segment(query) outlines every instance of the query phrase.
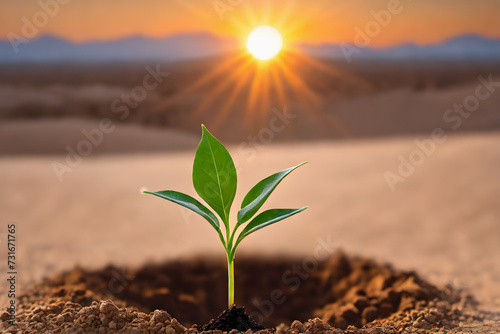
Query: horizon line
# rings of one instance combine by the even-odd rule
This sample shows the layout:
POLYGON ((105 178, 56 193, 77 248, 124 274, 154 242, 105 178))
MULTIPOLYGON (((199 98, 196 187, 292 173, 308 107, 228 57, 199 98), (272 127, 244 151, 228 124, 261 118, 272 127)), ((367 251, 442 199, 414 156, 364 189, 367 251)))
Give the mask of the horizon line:
MULTIPOLYGON (((239 39, 233 36, 221 35, 206 31, 187 31, 161 36, 153 36, 141 33, 121 36, 114 38, 97 38, 80 41, 67 37, 52 33, 46 33, 40 34, 30 39, 32 42, 46 37, 50 37, 77 45, 81 45, 98 42, 103 43, 107 43, 125 40, 133 38, 141 38, 151 40, 163 40, 175 37, 203 35, 220 39, 230 40, 232 42, 238 42, 239 39)), ((471 33, 456 34, 443 39, 437 42, 421 43, 409 40, 405 42, 397 43, 385 46, 378 46, 373 48, 379 49, 383 49, 412 44, 420 47, 423 46, 428 46, 439 45, 452 40, 465 37, 474 37, 491 40, 492 41, 500 41, 500 37, 496 37, 478 33, 470 32, 471 33)), ((295 46, 323 46, 347 44, 355 44, 355 41, 329 41, 319 42, 297 41, 296 42, 289 44, 295 46)), ((0 37, 0 42, 6 42, 10 43, 9 37, 7 36, 0 37)))

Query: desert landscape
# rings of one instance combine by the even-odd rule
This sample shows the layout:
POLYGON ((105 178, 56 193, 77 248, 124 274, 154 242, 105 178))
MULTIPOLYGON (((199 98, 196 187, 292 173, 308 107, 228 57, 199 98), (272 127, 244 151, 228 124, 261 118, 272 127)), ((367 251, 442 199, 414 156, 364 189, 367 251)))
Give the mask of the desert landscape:
POLYGON ((255 0, 121 1, 20 0, 2 3, 0 38, 0 334, 500 334, 500 74, 500 2, 493 0, 474 2, 462 0, 282 1, 255 0))
MULTIPOLYGON (((168 128, 198 135, 200 124, 205 123, 223 141, 238 144, 252 136, 258 136, 263 127, 269 127, 269 122, 278 114, 289 113, 289 122, 271 142, 340 139, 350 139, 427 134, 438 126, 452 133, 494 131, 498 129, 500 121, 494 106, 498 106, 498 62, 399 62, 396 66, 388 61, 346 63, 342 61, 320 60, 291 52, 283 56, 280 64, 261 64, 235 53, 219 57, 185 62, 163 63, 84 64, 80 66, 47 64, 43 66, 27 65, 3 65, 0 83, 0 117, 5 121, 24 119, 58 119, 63 118, 98 119, 109 118, 118 125, 140 124, 155 128, 168 128), (489 96, 463 115, 454 110, 451 114, 446 110, 454 108, 454 103, 462 104, 469 95, 475 96, 477 86, 484 86, 485 81, 487 86, 483 92, 489 96), (154 89, 148 90, 143 87, 145 78, 149 78, 153 72, 159 77, 154 89), (147 92, 135 95, 138 86, 147 92), (457 114, 462 121, 455 120, 457 114)), ((10 153, 24 152, 21 145, 10 153)), ((55 144, 42 151, 55 150, 55 144)))
MULTIPOLYGON (((19 315, 26 327, 21 332, 37 332, 37 322, 48 330, 71 331, 70 321, 88 323, 76 318, 82 306, 92 314, 125 307, 155 315, 134 314, 138 328, 153 330, 151 317, 166 319, 173 331, 195 331, 188 326, 205 324, 224 310, 225 291, 224 255, 210 226, 188 210, 144 196, 140 190, 183 189, 192 195, 191 168, 202 122, 227 145, 238 169, 239 185, 235 204, 253 184, 275 171, 309 160, 269 198, 266 208, 308 204, 309 210, 245 241, 236 260, 236 301, 268 328, 279 326, 278 331, 320 331, 368 324, 373 316, 346 313, 345 308, 359 302, 351 292, 358 288, 373 295, 379 320, 362 331, 439 330, 458 332, 498 332, 500 304, 499 196, 500 94, 496 87, 468 117, 445 119, 447 110, 475 95, 483 79, 496 83, 500 78, 492 64, 450 64, 438 67, 406 63, 396 72, 387 64, 361 64, 349 66, 314 59, 299 76, 311 92, 310 96, 287 94, 284 101, 272 93, 252 115, 247 95, 240 93, 230 105, 216 98, 204 108, 194 108, 196 97, 231 96, 234 85, 199 84, 220 59, 160 65, 169 75, 159 89, 153 91, 122 121, 110 105, 141 82, 146 65, 85 67, 73 66, 10 67, 2 69, 0 140, 0 204, 4 222, 16 225, 18 268, 19 315), (395 284, 393 290, 411 299, 405 305, 401 299, 383 312, 384 287, 375 287, 378 275, 395 284), (282 276, 297 265, 303 269, 311 262, 316 264, 297 289, 288 291, 282 276), (274 286, 285 289, 288 302, 265 312, 261 310, 274 286), (327 282, 338 282, 339 290, 334 295, 316 290, 327 282), (356 279, 356 268, 372 268, 366 282, 356 279), (423 316, 404 320, 405 311, 419 307, 423 316), (317 247, 327 250, 329 258, 317 259, 317 247), (440 307, 437 315, 427 314, 434 304, 440 307), (406 291, 409 279, 420 288, 406 291), (259 282, 248 292, 248 282, 259 282), (317 316, 324 322, 306 322, 317 316), (315 87, 319 72, 325 76, 315 87), (103 127, 102 119, 109 119, 110 125, 103 127), (101 304, 109 298, 116 304, 101 304)), ((283 91, 301 90, 297 83, 290 82, 283 91)), ((8 303, 5 284, 1 303, 8 303)))

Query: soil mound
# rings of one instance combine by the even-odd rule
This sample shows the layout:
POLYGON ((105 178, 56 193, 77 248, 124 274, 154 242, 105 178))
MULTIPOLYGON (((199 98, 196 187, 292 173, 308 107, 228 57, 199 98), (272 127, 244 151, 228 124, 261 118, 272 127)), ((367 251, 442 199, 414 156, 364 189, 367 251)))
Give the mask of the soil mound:
POLYGON ((258 324, 250 318, 243 308, 239 308, 235 306, 225 311, 219 316, 200 328, 202 331, 217 330, 225 331, 229 332, 234 329, 240 332, 245 332, 248 330, 257 331, 265 329, 263 326, 258 324))
MULTIPOLYGON (((400 332, 405 329, 452 329, 469 315, 468 310, 473 310, 475 303, 471 297, 447 287, 441 290, 422 279, 414 272, 397 271, 390 267, 367 259, 351 258, 339 253, 322 262, 315 262, 308 258, 304 260, 236 259, 235 294, 237 303, 247 308, 250 319, 242 309, 234 308, 215 317, 226 308, 226 269, 223 262, 215 262, 206 259, 170 262, 163 265, 149 265, 132 271, 111 266, 98 271, 73 270, 47 279, 27 291, 18 299, 16 326, 8 325, 8 312, 1 314, 0 332, 39 333, 48 331, 52 333, 196 333, 201 331, 214 331, 214 333, 251 330, 256 332, 262 329, 259 324, 271 329, 269 330, 293 334, 308 332, 313 334, 332 330, 340 333, 347 328, 349 333, 377 333, 380 330, 385 332, 400 332), (249 320, 244 327, 237 321, 238 317, 249 320)), ((484 315, 470 311, 470 314, 478 320, 484 319, 484 315)))

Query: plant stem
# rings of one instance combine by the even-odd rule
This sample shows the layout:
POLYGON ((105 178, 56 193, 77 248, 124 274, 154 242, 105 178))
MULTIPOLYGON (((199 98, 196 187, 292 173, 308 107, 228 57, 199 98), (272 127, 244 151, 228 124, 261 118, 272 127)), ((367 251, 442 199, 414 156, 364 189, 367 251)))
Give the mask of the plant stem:
POLYGON ((232 245, 231 246, 231 248, 233 244, 233 240, 236 232, 238 228, 238 225, 236 225, 236 226, 233 230, 229 239, 228 244, 232 245))
POLYGON ((234 304, 234 260, 233 258, 228 256, 228 305, 229 310, 234 304))

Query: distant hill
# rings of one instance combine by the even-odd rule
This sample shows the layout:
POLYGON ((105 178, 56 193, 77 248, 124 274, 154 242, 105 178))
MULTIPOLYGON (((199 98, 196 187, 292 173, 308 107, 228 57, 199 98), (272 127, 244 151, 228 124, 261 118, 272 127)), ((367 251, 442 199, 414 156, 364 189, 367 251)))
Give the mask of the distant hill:
POLYGON ((317 57, 335 59, 340 59, 345 58, 345 54, 351 54, 351 60, 362 59, 414 60, 500 60, 500 39, 490 38, 478 35, 468 34, 452 38, 440 43, 428 45, 419 45, 410 43, 388 48, 384 48, 358 47, 353 44, 324 44, 320 45, 302 44, 298 45, 299 49, 306 53, 317 57))
POLYGON ((174 35, 164 38, 152 38, 141 36, 133 36, 116 40, 102 41, 93 41, 82 43, 77 43, 51 35, 43 35, 24 44, 19 44, 19 52, 16 54, 9 40, 0 40, 0 62, 51 62, 64 61, 77 62, 112 61, 162 60, 166 61, 181 60, 206 57, 223 53, 237 48, 237 42, 231 39, 219 37, 204 33, 174 35))
MULTIPOLYGON (((19 45, 19 52, 15 54, 14 49, 8 40, 0 39, 0 62, 60 62, 131 61, 151 60, 168 61, 183 60, 208 57, 218 55, 238 48, 238 42, 233 39, 220 37, 205 33, 193 33, 169 36, 164 38, 152 38, 141 36, 133 36, 116 40, 96 41, 77 43, 51 35, 43 35, 24 44, 19 45)), ((388 48, 359 48, 351 44, 324 44, 320 45, 306 44, 300 44, 295 46, 305 53, 317 57, 331 59, 345 59, 345 52, 350 50, 352 60, 360 59, 415 60, 500 60, 500 40, 477 35, 468 34, 455 37, 438 44, 426 45, 419 45, 410 43, 388 48)))

